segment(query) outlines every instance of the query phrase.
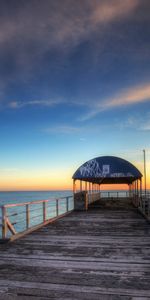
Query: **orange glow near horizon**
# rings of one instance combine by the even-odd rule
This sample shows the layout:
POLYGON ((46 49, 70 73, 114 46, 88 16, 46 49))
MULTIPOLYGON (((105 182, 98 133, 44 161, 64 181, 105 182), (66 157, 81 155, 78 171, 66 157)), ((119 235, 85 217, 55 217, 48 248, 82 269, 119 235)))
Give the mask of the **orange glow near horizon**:
POLYGON ((28 173, 22 174, 15 174, 12 176, 0 176, 0 191, 34 191, 61 190, 66 190, 71 189, 72 191, 72 180, 71 176, 67 171, 65 172, 60 171, 59 174, 56 170, 51 172, 51 176, 49 171, 38 172, 35 175, 35 172, 29 172, 30 174, 28 177, 28 173))
MULTIPOLYGON (((48 183, 42 184, 41 182, 37 182, 37 184, 34 184, 36 183, 26 181, 25 183, 19 182, 18 182, 15 184, 13 184, 13 182, 3 184, 3 186, 1 183, 0 190, 1 191, 41 191, 60 190, 70 190, 74 189, 71 187, 73 186, 72 179, 67 182, 62 181, 61 183, 59 182, 58 182, 51 184, 50 182, 48 183)), ((106 185, 101 185, 100 189, 103 190, 128 190, 128 185, 124 184, 104 184, 106 185)), ((150 186, 148 181, 147 184, 147 189, 150 189, 150 186)), ((143 188, 144 190, 144 181, 142 186, 143 188)))
POLYGON ((16 182, 12 181, 6 182, 1 183, 0 187, 0 191, 36 191, 59 190, 67 190, 71 189, 72 191, 72 180, 70 180, 70 182, 66 180, 61 181, 51 182, 48 180, 46 180, 42 179, 35 182, 35 180, 33 179, 26 179, 25 181, 19 180, 16 182))
MULTIPOLYGON (((60 169, 58 168, 54 170, 40 170, 36 172, 36 171, 29 170, 25 172, 20 172, 14 171, 14 173, 10 173, 10 171, 6 174, 1 175, 0 178, 0 191, 38 191, 61 190, 72 190, 73 188, 73 183, 72 176, 74 172, 74 170, 70 168, 71 169, 60 169)), ((101 185, 101 190, 126 190, 128 189, 128 185, 122 184, 109 184, 106 185, 101 185)), ((150 189, 150 175, 149 171, 150 167, 150 163, 148 161, 147 163, 147 189, 150 189)), ((141 164, 136 163, 137 167, 141 170, 142 170, 142 164, 141 164)), ((142 180, 142 186, 144 190, 144 177, 142 180)), ((77 190, 79 187, 79 181, 77 181, 77 190)), ((83 190, 84 188, 84 183, 83 185, 83 190)))

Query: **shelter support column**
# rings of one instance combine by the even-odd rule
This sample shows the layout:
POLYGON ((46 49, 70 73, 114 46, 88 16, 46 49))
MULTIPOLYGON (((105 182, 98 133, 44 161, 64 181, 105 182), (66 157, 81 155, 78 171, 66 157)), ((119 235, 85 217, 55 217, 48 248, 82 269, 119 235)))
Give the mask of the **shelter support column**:
POLYGON ((85 191, 87 191, 87 182, 85 182, 85 191))
POLYGON ((129 198, 133 197, 132 196, 132 184, 129 183, 128 187, 129 185, 129 198))
POLYGON ((80 191, 82 191, 82 180, 80 180, 80 191))
POLYGON ((76 179, 74 179, 73 182, 73 193, 76 193, 76 179))

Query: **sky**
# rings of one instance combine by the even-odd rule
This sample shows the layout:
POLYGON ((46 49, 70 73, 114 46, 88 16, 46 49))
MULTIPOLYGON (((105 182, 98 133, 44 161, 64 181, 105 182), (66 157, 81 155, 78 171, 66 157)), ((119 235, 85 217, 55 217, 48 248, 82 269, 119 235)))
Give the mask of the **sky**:
POLYGON ((67 189, 72 188, 72 175, 81 164, 95 157, 105 155, 115 155, 133 162, 143 174, 143 148, 146 152, 147 185, 150 189, 150 0, 144 0, 54 0, 0 0, 0 191, 67 189))

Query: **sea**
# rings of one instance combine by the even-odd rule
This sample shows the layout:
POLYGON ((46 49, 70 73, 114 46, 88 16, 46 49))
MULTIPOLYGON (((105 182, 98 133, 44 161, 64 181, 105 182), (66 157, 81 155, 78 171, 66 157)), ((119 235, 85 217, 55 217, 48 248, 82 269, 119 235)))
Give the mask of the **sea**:
POLYGON ((73 195, 73 194, 72 190, 56 190, 54 191, 16 191, 4 192, 0 192, 0 206, 7 204, 18 203, 28 202, 32 201, 43 200, 53 199, 53 200, 58 198, 65 197, 73 195))

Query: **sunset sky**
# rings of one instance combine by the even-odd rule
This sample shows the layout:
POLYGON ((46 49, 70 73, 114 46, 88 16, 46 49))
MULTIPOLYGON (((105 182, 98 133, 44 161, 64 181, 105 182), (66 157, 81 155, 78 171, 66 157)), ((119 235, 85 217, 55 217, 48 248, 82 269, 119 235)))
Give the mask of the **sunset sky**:
POLYGON ((101 155, 115 155, 128 160, 136 165, 143 172, 143 149, 146 149, 147 175, 148 186, 150 189, 150 0, 144 0, 20 0, 0 0, 0 190, 43 190, 72 188, 72 175, 81 164, 88 160, 101 155))

